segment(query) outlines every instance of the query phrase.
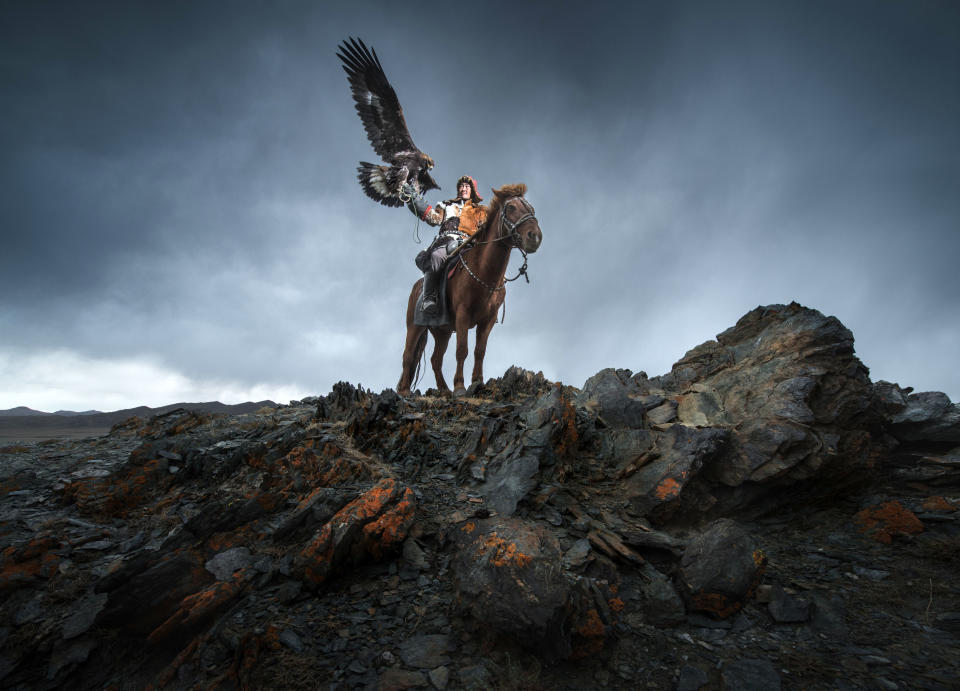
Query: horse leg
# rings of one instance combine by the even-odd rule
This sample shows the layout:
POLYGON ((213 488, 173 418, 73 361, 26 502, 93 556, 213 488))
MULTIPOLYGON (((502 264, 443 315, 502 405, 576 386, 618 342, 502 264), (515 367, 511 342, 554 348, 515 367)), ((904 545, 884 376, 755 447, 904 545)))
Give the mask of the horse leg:
POLYGON ((398 393, 402 395, 409 395, 417 364, 426 346, 426 327, 414 325, 414 314, 416 302, 422 280, 414 283, 408 302, 408 308, 406 316, 407 336, 402 361, 402 374, 397 386, 398 393))
POLYGON ((442 374, 442 366, 443 360, 451 335, 451 331, 444 329, 430 329, 434 337, 435 347, 431 359, 431 363, 435 376, 438 390, 445 392, 449 392, 449 388, 442 374))
POLYGON ((471 381, 471 384, 483 381, 483 362, 488 338, 497 320, 496 313, 487 322, 476 325, 476 336, 474 352, 475 360, 471 381))
POLYGON ((402 374, 396 389, 400 395, 409 395, 417 364, 425 348, 427 339, 426 327, 412 325, 408 328, 402 363, 402 374))
POLYGON ((456 328, 457 341, 456 342, 456 352, 457 366, 454 381, 454 395, 463 395, 467 392, 464 386, 464 365, 468 352, 469 322, 464 318, 458 318, 456 328))

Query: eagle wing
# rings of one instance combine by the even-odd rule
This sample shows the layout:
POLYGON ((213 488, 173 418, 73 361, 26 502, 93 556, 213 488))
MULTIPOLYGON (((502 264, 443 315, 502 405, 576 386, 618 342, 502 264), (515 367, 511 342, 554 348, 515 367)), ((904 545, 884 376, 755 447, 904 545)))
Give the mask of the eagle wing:
POLYGON ((337 55, 343 63, 343 68, 347 74, 355 103, 355 107, 362 121, 368 137, 376 153, 385 161, 391 161, 398 152, 413 152, 425 156, 415 145, 410 134, 398 99, 383 70, 375 51, 367 47, 362 40, 351 38, 340 44, 337 55))

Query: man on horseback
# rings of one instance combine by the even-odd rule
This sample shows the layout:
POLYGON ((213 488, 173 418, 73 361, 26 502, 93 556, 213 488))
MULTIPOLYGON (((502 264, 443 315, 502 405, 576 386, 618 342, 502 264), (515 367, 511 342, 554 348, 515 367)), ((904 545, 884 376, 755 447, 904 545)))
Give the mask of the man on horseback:
POLYGON ((426 250, 418 255, 417 265, 424 273, 423 300, 423 311, 429 315, 438 309, 438 297, 443 268, 448 257, 468 238, 481 229, 487 220, 488 208, 481 204, 482 200, 478 193, 476 181, 470 176, 464 175, 457 180, 457 197, 431 206, 408 184, 404 184, 402 192, 410 198, 408 206, 412 213, 432 226, 440 226, 439 233, 426 250))

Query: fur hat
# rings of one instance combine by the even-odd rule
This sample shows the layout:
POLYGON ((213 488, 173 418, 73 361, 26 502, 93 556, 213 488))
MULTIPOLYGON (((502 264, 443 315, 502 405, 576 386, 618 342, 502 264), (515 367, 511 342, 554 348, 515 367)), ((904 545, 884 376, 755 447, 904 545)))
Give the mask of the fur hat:
POLYGON ((459 197, 459 188, 462 182, 466 182, 470 184, 472 189, 471 200, 475 203, 479 203, 483 200, 478 193, 478 186, 475 179, 471 176, 467 175, 463 175, 457 180, 456 187, 459 197))

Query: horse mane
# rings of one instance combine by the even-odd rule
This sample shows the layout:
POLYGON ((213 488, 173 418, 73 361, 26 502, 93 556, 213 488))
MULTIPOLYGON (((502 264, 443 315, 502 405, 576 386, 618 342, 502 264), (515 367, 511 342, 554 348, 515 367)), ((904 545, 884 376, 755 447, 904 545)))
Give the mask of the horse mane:
POLYGON ((493 190, 494 197, 491 202, 488 209, 488 218, 492 219, 502 206, 503 202, 513 197, 526 195, 527 185, 524 183, 512 183, 493 190))

